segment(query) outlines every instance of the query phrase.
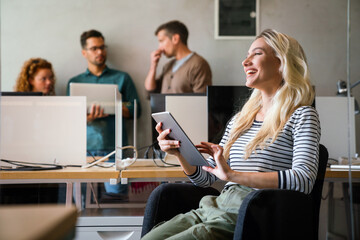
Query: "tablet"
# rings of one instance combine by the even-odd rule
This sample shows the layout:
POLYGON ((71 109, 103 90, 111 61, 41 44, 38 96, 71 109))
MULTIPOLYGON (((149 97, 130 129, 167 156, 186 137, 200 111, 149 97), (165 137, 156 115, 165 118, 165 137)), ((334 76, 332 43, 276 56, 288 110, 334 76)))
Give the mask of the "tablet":
POLYGON ((104 109, 104 114, 111 114, 111 115, 115 114, 115 90, 119 91, 118 90, 118 86, 115 84, 105 84, 85 83, 70 83, 70 96, 86 96, 87 100, 87 113, 89 113, 91 109, 92 104, 99 105, 104 109))
POLYGON ((169 112, 161 112, 157 113, 153 113, 152 116, 157 123, 162 122, 163 126, 162 129, 172 129, 168 136, 172 139, 179 140, 180 142, 180 146, 179 150, 182 155, 188 162, 190 164, 194 166, 209 166, 209 164, 202 154, 199 151, 192 142, 174 118, 169 112))

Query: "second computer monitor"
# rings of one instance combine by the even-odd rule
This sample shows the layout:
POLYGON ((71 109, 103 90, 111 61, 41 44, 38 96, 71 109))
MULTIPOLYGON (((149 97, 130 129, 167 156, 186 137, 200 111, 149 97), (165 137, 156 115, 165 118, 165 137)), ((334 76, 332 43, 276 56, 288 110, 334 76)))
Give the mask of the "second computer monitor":
MULTIPOLYGON (((189 135, 190 139, 198 144, 200 140, 201 141, 207 140, 207 128, 203 129, 207 125, 206 112, 206 94, 202 93, 169 94, 163 94, 155 93, 150 95, 151 113, 155 113, 159 112, 168 111, 172 113, 186 133, 189 135)), ((155 129, 156 123, 153 119, 152 121, 152 128, 153 142, 156 143, 158 134, 155 129)))
POLYGON ((208 141, 214 143, 219 143, 222 137, 228 121, 239 111, 240 111, 250 96, 251 92, 251 88, 244 86, 207 86, 207 96, 208 118, 208 141))

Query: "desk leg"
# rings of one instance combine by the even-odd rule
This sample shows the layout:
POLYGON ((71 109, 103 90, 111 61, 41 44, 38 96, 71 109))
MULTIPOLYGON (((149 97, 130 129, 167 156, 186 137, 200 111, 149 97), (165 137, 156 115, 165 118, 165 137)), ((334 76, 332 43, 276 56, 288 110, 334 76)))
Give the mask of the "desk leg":
POLYGON ((67 184, 66 193, 66 206, 72 206, 73 190, 73 184, 74 183, 70 182, 65 183, 67 184))
POLYGON ((75 185, 75 203, 78 210, 81 210, 82 208, 81 193, 81 184, 80 182, 76 182, 75 185))
POLYGON ((91 186, 89 185, 93 183, 88 183, 85 185, 87 186, 86 189, 86 193, 85 204, 84 208, 88 208, 86 207, 90 206, 91 202, 91 195, 92 191, 90 187, 91 186))
POLYGON ((334 182, 329 182, 328 204, 328 216, 327 229, 326 238, 327 240, 332 239, 342 240, 346 240, 346 237, 340 235, 332 232, 334 228, 335 208, 334 189, 334 182))

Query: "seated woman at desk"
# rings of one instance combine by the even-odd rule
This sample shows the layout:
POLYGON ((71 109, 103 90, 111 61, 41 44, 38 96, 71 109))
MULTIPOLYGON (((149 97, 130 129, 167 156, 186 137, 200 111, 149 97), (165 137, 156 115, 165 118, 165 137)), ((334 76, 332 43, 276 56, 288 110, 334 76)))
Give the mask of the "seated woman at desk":
POLYGON ((55 77, 53 69, 52 64, 44 59, 40 58, 32 58, 25 62, 17 79, 15 87, 15 91, 20 92, 42 92, 43 95, 55 95, 54 84, 55 86, 55 77))
MULTIPOLYGON (((16 82, 14 89, 17 92, 40 92, 44 95, 55 95, 54 87, 55 83, 55 78, 53 69, 51 63, 41 58, 31 58, 24 63, 16 82)), ((0 194, 4 197, 0 198, 0 203, 9 204, 38 203, 56 203, 58 199, 59 184, 19 184, 15 185, 5 185, 0 187, 0 194)))
POLYGON ((319 155, 320 125, 317 112, 311 105, 314 98, 313 88, 310 82, 308 68, 305 55, 301 46, 294 38, 273 30, 264 30, 255 40, 250 47, 247 57, 242 63, 246 76, 246 86, 254 88, 251 96, 241 111, 234 116, 228 124, 220 145, 204 142, 197 146, 201 152, 210 154, 208 161, 211 167, 202 167, 189 165, 177 149, 181 143, 175 140, 170 140, 166 137, 172 129, 162 129, 161 122, 155 127, 159 133, 158 140, 162 150, 177 157, 184 171, 195 185, 207 187, 219 178, 227 182, 220 196, 206 196, 201 199, 199 208, 185 214, 181 214, 153 229, 142 239, 165 239, 171 236, 171 239, 232 239, 239 209, 245 196, 256 189, 271 188, 289 189, 310 194, 316 179, 319 155))

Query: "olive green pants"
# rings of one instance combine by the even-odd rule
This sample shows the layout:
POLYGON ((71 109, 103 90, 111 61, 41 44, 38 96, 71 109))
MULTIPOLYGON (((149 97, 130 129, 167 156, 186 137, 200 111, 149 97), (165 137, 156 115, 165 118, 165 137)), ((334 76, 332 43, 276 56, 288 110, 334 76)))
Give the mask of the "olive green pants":
POLYGON ((150 240, 169 239, 173 240, 178 239, 184 240, 191 239, 204 239, 208 240, 213 239, 232 239, 234 232, 239 209, 243 199, 254 189, 239 185, 234 185, 225 190, 218 196, 206 196, 201 199, 198 209, 189 212, 184 214, 180 214, 168 221, 161 223, 156 226, 141 239, 146 240, 150 240))

